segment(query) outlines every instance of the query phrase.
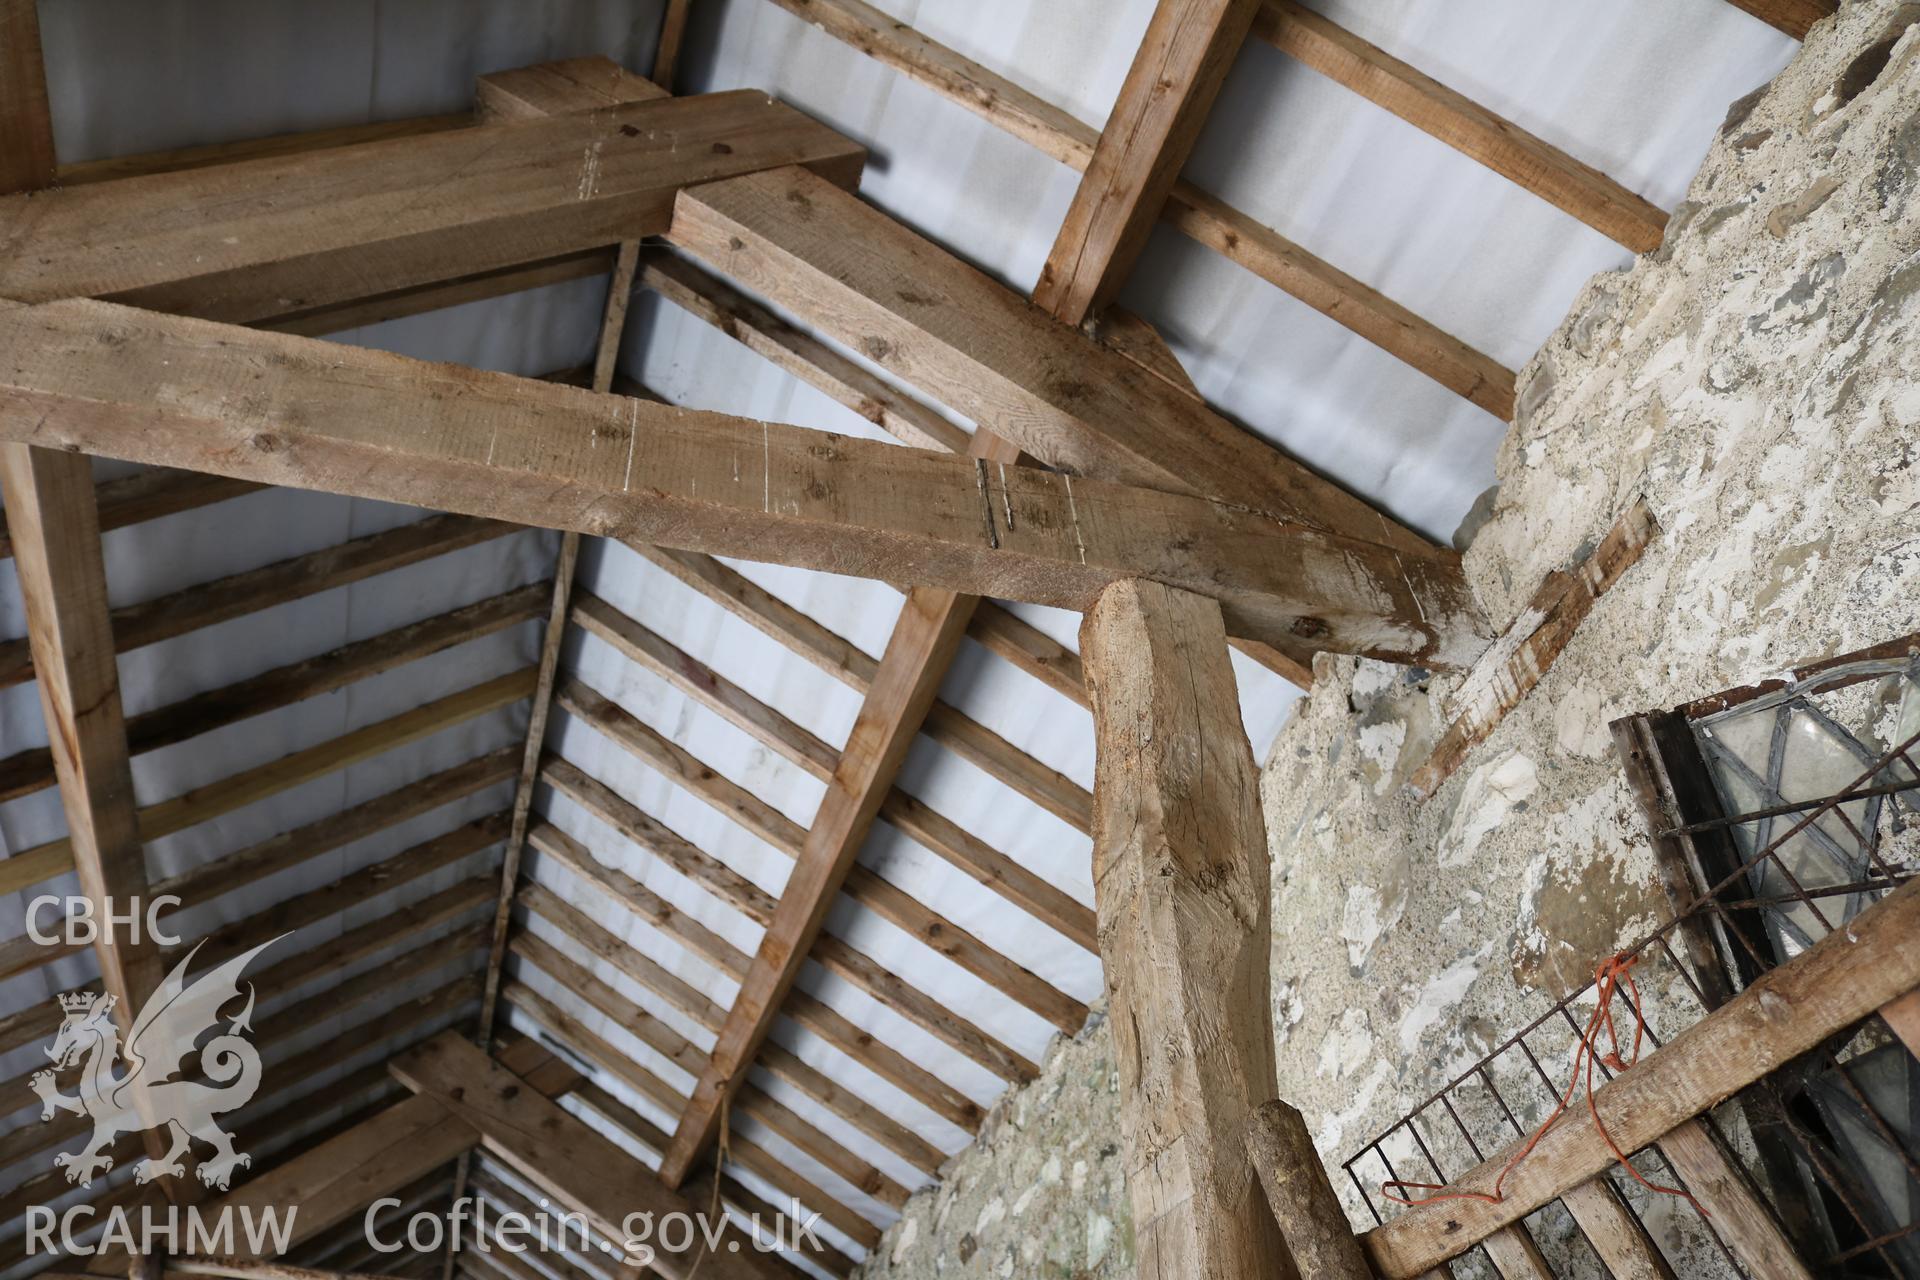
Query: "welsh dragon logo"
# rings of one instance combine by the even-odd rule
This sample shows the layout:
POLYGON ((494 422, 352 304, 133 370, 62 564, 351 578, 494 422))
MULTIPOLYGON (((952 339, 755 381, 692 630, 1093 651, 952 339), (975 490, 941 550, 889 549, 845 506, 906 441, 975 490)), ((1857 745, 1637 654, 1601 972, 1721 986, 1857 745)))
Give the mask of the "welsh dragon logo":
POLYGON ((29 1085, 42 1100, 42 1122, 62 1111, 90 1118, 95 1128, 86 1146, 78 1153, 62 1153, 54 1159, 69 1181, 85 1187, 114 1166, 110 1148, 118 1136, 164 1126, 171 1136, 171 1147, 162 1160, 144 1159, 135 1169, 136 1183, 185 1174, 183 1159, 196 1139, 214 1148, 214 1155, 200 1164, 197 1175, 206 1186, 226 1190, 234 1169, 250 1166, 250 1157, 234 1148, 232 1137, 215 1123, 214 1117, 240 1109, 256 1094, 262 1070, 257 1050, 247 1038, 254 1002, 252 983, 246 984, 246 1006, 199 1049, 198 1072, 184 1079, 182 1067, 203 1032, 218 1026, 220 1009, 240 995, 239 974, 274 939, 222 964, 188 986, 186 976, 198 946, 177 964, 140 1011, 126 1039, 126 1074, 113 1074, 121 1053, 112 996, 78 992, 59 996, 65 1017, 47 1053, 55 1068, 35 1073, 29 1085), (77 1097, 60 1094, 55 1074, 84 1060, 77 1097))

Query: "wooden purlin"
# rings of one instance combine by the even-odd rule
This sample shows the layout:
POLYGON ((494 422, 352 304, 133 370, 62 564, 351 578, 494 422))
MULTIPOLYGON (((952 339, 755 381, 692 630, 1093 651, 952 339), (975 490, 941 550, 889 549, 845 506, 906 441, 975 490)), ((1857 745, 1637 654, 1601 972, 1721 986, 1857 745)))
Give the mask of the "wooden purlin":
POLYGON ((1638 254, 1660 247, 1668 217, 1667 213, 1598 170, 1515 125, 1293 0, 1266 0, 1253 22, 1251 34, 1396 115, 1638 254))
MULTIPOLYGON (((796 860, 803 854, 808 831, 580 681, 568 679, 555 693, 559 705, 634 757, 777 850, 796 860)), ((1068 1034, 1076 1034, 1085 1022, 1087 1007, 1000 953, 946 916, 874 873, 856 866, 845 881, 845 895, 1068 1034)), ((900 820, 924 834, 936 819, 926 819, 926 809, 895 790, 888 795, 881 813, 914 805, 921 821, 900 820)))
MULTIPOLYGON (((129 748, 134 755, 182 742, 233 723, 324 694, 535 618, 552 588, 541 581, 318 654, 129 718, 126 723, 129 748)), ((36 792, 54 783, 50 749, 33 747, 0 760, 0 803, 36 792)))
MULTIPOLYGON (((630 878, 598 860, 583 844, 550 825, 541 824, 529 836, 534 847, 636 918, 721 974, 738 981, 746 973, 751 957, 630 878)), ((977 1130, 983 1117, 982 1109, 964 1094, 865 1032, 834 1010, 802 992, 792 993, 784 1011, 793 1022, 966 1133, 977 1130)))
MULTIPOLYGON (((532 693, 536 672, 531 666, 469 687, 387 719, 138 809, 140 839, 156 840, 325 775, 513 703, 532 693)), ((74 845, 68 837, 62 837, 19 852, 0 862, 0 874, 11 891, 37 883, 74 867, 74 845)))
POLYGON ((458 129, 82 186, 0 200, 0 232, 15 248, 0 265, 0 297, 25 302, 100 296, 171 313, 254 324, 372 295, 532 263, 665 231, 679 187, 772 166, 809 164, 836 181, 853 182, 864 164, 864 149, 762 94, 746 92, 641 102, 520 122, 506 129, 458 129), (343 188, 363 193, 351 202, 336 198, 343 188))
MULTIPOLYGON (((519 532, 513 525, 455 515, 432 515, 421 520, 115 609, 111 614, 116 651, 127 652, 282 604, 355 583, 389 571, 519 532)), ((0 688, 30 679, 34 671, 31 653, 24 642, 0 642, 0 688)))
POLYGON ((1797 40, 1803 40, 1815 23, 1832 15, 1836 8, 1834 0, 1728 0, 1736 7, 1797 40))
MULTIPOLYGON (((1514 373, 1358 280, 1185 181, 1177 183, 1161 214, 1175 227, 1294 296, 1501 419, 1512 417, 1514 373)), ((859 0, 770 0, 783 9, 922 84, 1072 169, 1086 170, 1096 149, 1099 132, 1031 92, 859 0)))

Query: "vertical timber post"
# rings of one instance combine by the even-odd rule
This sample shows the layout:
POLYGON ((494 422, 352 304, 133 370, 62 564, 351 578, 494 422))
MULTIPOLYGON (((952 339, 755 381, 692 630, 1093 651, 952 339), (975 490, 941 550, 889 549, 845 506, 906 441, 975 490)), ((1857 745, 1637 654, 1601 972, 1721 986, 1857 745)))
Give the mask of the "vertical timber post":
POLYGON ((1098 926, 1121 1089, 1121 1129, 1140 1280, 1268 1280, 1299 1275, 1247 1155, 1246 1134, 1258 1108, 1276 1095, 1271 1015, 1269 858, 1258 794, 1259 776, 1242 723, 1219 605, 1211 599, 1150 582, 1127 580, 1105 589, 1083 623, 1080 646, 1095 718, 1097 753, 1093 833, 1098 926))
MULTIPOLYGON (((93 944, 104 988, 121 1034, 128 1037, 142 1008, 161 983, 162 959, 151 935, 121 938, 112 930, 112 912, 145 908, 148 885, 144 848, 140 837, 111 624, 91 459, 85 455, 18 444, 0 446, 0 484, 27 621, 34 670, 82 895, 92 902, 97 931, 93 944)), ((141 1137, 150 1160, 163 1164, 170 1144, 143 1085, 136 1084, 132 1100, 145 1127, 141 1137)), ((201 1198, 191 1176, 173 1176, 146 1194, 188 1204, 201 1198)))

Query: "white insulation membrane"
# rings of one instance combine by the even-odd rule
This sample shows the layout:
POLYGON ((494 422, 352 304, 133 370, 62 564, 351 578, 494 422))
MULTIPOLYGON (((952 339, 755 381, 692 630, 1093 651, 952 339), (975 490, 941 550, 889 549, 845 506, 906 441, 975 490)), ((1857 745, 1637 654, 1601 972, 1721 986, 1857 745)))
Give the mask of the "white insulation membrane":
MULTIPOLYGON (((43 0, 40 11, 62 162, 465 109, 478 73, 596 52, 646 73, 659 17, 658 0, 342 0, 43 0)), ((1185 176, 1510 367, 1523 365, 1590 274, 1624 265, 1628 251, 1400 120, 1254 40, 1235 66, 1185 176)), ((1334 20, 1664 206, 1675 203, 1727 107, 1784 65, 1793 43, 1720 0, 1621 0, 1605 5, 1496 0, 1319 0, 1334 20)), ((1206 398, 1239 422, 1442 541, 1489 485, 1502 423, 1227 260, 1162 228, 1121 298, 1160 328, 1206 398)), ((1023 292, 1037 278, 1078 176, 994 126, 763 0, 698 0, 681 63, 680 92, 761 87, 871 147, 862 196, 1023 292)), ((127 712, 132 715, 548 577, 558 538, 524 531, 121 655, 127 712)), ((541 622, 529 621, 341 689, 136 759, 138 801, 151 805, 537 662, 541 622)), ((1153 11, 1151 0, 886 0, 878 7, 1098 127, 1153 11)), ((426 517, 430 513, 317 494, 271 490, 105 534, 111 604, 129 605, 426 517)), ((861 694, 683 586, 626 547, 589 540, 576 582, 837 748, 859 712, 861 694)), ((621 370, 670 402, 872 438, 873 425, 668 303, 637 296, 621 350, 621 370)), ((522 738, 524 699, 149 844, 150 875, 164 878, 522 738)), ((590 360, 607 289, 601 277, 334 335, 336 340, 534 376, 590 360)), ((804 828, 824 785, 598 639, 573 631, 562 668, 804 828)), ((898 786, 1083 902, 1092 903, 1089 837, 923 736, 898 786)), ((1076 1000, 1099 998, 1100 962, 881 822, 860 861, 1076 1000)), ((772 895, 783 887, 791 859, 556 707, 547 747, 772 895)), ((1093 785, 1093 736, 1087 711, 967 641, 940 691, 944 700, 1084 789, 1093 785)), ((1029 1060, 1041 1060, 1056 1027, 845 897, 826 928, 1029 1060)), ((270 1151, 325 1127, 358 1103, 316 1113, 296 1099, 384 1058, 395 1043, 372 1035, 351 1062, 276 1092, 273 1068, 483 964, 479 949, 275 1043, 254 1108, 270 1151)), ((512 802, 510 781, 181 912, 188 937, 330 884, 512 802)), ((750 954, 760 927, 545 786, 534 806, 591 852, 750 954)), ((758 584, 878 658, 902 602, 893 586, 780 567, 734 564, 758 584)), ((809 963, 799 986, 981 1104, 992 1103, 1006 1082, 853 986, 809 963)), ((530 854, 526 872, 725 1009, 732 981, 549 859, 530 854)), ((805 1062, 950 1153, 969 1135, 785 1018, 772 1035, 805 1062)), ((498 877, 499 843, 297 930, 269 954, 284 959, 471 877, 498 877)), ((682 1095, 694 1078, 548 975, 516 958, 510 974, 682 1095)), ((704 1052, 715 1032, 536 918, 522 924, 704 1052)), ((910 1189, 926 1176, 763 1068, 752 1081, 837 1142, 910 1189)), ((879 1227, 897 1215, 762 1125, 735 1113, 736 1131, 879 1227)), ((1235 653, 1247 731, 1263 760, 1298 691, 1235 653)), ((0 1017, 29 1010, 95 975, 87 950, 0 981, 0 1017)), ((21 853, 65 830, 56 791, 0 803, 0 854, 21 853)), ((0 757, 46 744, 36 688, 0 689, 0 757)), ((38 1039, 4 1054, 9 1131, 40 1123, 24 1077, 45 1061, 38 1039)), ((599 1087, 669 1134, 679 1113, 571 1051, 599 1087)), ((30 898, 74 889, 70 875, 0 903, 0 942, 21 937, 30 898)), ((11 560, 0 562, 0 637, 26 633, 11 560)), ((53 1173, 51 1146, 0 1170, 2 1190, 53 1173)), ((1020 616, 1072 647, 1077 616, 1018 604, 1020 616)), ((263 989, 255 1026, 270 1043, 275 1015, 312 991, 263 989)), ((773 1204, 786 1193, 743 1172, 741 1182, 773 1204)), ((568 1108, 610 1134, 605 1117, 572 1098, 568 1108)), ((857 1259, 859 1244, 826 1226, 820 1232, 857 1259)), ((443 927, 450 934, 482 920, 484 905, 443 927)), ((350 981, 387 963, 375 955, 342 975, 350 981)), ((551 1039, 516 1009, 511 1026, 551 1039)))

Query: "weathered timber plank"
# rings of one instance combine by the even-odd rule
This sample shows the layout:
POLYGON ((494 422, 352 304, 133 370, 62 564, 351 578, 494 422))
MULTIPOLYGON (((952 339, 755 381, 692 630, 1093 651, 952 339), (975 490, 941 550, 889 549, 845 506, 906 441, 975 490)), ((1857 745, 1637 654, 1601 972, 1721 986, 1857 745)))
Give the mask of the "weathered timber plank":
MULTIPOLYGON (((677 872, 764 927, 773 919, 774 899, 738 873, 697 848, 565 760, 551 759, 543 766, 542 779, 613 830, 661 858, 677 872)), ((811 958, 1005 1080, 1029 1080, 1038 1074, 1038 1066, 922 993, 834 935, 821 934, 811 958)), ((976 1128, 978 1107, 954 1090, 890 1054, 804 992, 794 988, 786 1005, 795 1021, 843 1048, 956 1124, 976 1128)), ((599 881, 646 918, 686 932, 687 921, 639 886, 553 838, 550 828, 541 852, 554 851, 570 868, 599 881)), ((724 945, 701 954, 743 982, 751 962, 738 963, 724 945)), ((688 945, 711 947, 694 931, 688 945)))
MULTIPOLYGON (((878 1229, 779 1163, 757 1145, 737 1138, 733 1148, 738 1168, 747 1169, 784 1194, 794 1197, 803 1207, 824 1206, 821 1216, 868 1249, 879 1240, 878 1229)), ((655 1152, 663 1152, 671 1138, 599 1086, 585 1084, 575 1094, 580 1101, 655 1152)), ((734 1179, 721 1186, 722 1197, 754 1212, 750 1206, 763 1204, 734 1179)), ((830 1246, 822 1245, 825 1255, 811 1253, 807 1256, 841 1275, 851 1270, 852 1264, 830 1246)), ((686 1195, 696 1202, 710 1201, 714 1183, 704 1174, 688 1186, 686 1195)), ((785 1215, 763 1206, 762 1221, 770 1223, 785 1215)))
POLYGON ((797 377, 911 446, 966 452, 968 433, 932 408, 896 390, 873 373, 682 258, 656 252, 648 257, 641 272, 642 285, 736 340, 775 365, 797 377))
MULTIPOLYGON (((659 1078, 570 1015, 521 984, 509 982, 504 990, 507 1002, 568 1047, 669 1112, 676 1112, 684 1106, 684 1099, 659 1078)), ((757 1146, 736 1135, 731 1146, 737 1166, 750 1169, 784 1193, 797 1197, 803 1204, 820 1210, 830 1223, 869 1247, 878 1240, 878 1230, 873 1224, 776 1161, 757 1146)), ((590 1106, 610 1117, 657 1152, 665 1152, 671 1139, 646 1122, 628 1123, 628 1117, 639 1118, 591 1086, 580 1095, 590 1106)), ((698 1179, 688 1187, 689 1198, 704 1203, 711 1193, 693 1190, 704 1179, 698 1179)))
MULTIPOLYGON (((112 610, 113 641, 117 652, 127 652, 280 604, 344 586, 401 567, 516 532, 510 525, 460 516, 440 515, 136 603, 112 610)), ((32 677, 31 655, 23 641, 0 642, 0 688, 32 677)))
MULTIPOLYGON (((100 484, 95 491, 102 532, 219 502, 257 490, 260 486, 223 477, 161 469, 151 469, 100 484)), ((12 556, 12 543, 5 527, 4 513, 0 511, 0 559, 12 556)))
POLYGON ((681 1183, 715 1134, 725 1102, 744 1076, 797 977, 936 694, 947 661, 963 639, 975 600, 952 592, 919 588, 910 593, 870 688, 760 946, 661 1165, 661 1177, 670 1187, 681 1183))
POLYGON ((1150 233, 1245 38, 1261 0, 1159 0, 1032 294, 1034 303, 1067 324, 1076 326, 1105 306, 1119 290, 1150 233))
POLYGON ((1882 1007, 1878 1012, 1888 1027, 1900 1040, 1916 1059, 1920 1059, 1920 991, 1914 991, 1882 1007))
POLYGON ((55 175, 55 148, 40 37, 37 0, 0 0, 0 194, 33 191, 52 185, 55 175))
POLYGON ((1804 40, 1813 24, 1831 15, 1835 10, 1834 0, 1728 0, 1736 7, 1798 40, 1804 40))
POLYGON ((1298 1273, 1244 1143, 1258 1108, 1275 1097, 1268 866, 1257 766, 1240 720, 1239 702, 1218 608, 1205 598, 1151 583, 1123 582, 1104 592, 1082 624, 1081 652, 1093 699, 1097 746, 1094 828, 1094 869, 1100 941, 1121 1085, 1120 1127, 1141 1280, 1204 1276, 1235 1280, 1298 1273))
POLYGON ((291 156, 319 150, 469 127, 474 122, 469 112, 407 118, 234 140, 59 165, 59 185, 71 187, 174 171, 232 164, 243 160, 291 156))
POLYGON ((1312 254, 1204 190, 1185 182, 1178 184, 1164 208, 1168 224, 1227 257, 1504 421, 1513 416, 1515 373, 1463 341, 1443 331, 1366 283, 1312 254))
POLYGON ((1398 116, 1639 254, 1660 247, 1668 214, 1597 169, 1578 160, 1292 0, 1267 0, 1253 21, 1252 34, 1398 116))
POLYGON ((945 703, 936 703, 926 720, 926 735, 1075 829, 1087 833, 1091 828, 1092 797, 1085 789, 1064 774, 1044 764, 945 703))
POLYGON ((439 281, 396 289, 282 315, 259 324, 263 329, 306 336, 321 336, 606 273, 613 265, 613 255, 602 249, 591 249, 531 263, 466 274, 439 281))
POLYGON ((691 0, 666 0, 652 71, 652 79, 670 91, 674 80, 674 73, 691 8, 691 0))
MULTIPOLYGON (((551 858, 665 936, 737 982, 747 973, 750 957, 631 878, 599 862, 583 845, 549 824, 537 824, 529 834, 529 844, 543 856, 551 858)), ((885 1079, 941 1117, 970 1133, 978 1128, 982 1115, 979 1105, 809 994, 797 989, 790 993, 783 1010, 795 1023, 885 1079)), ((888 992, 874 991, 876 998, 886 1002, 888 992)))
POLYGON ((1814 1280, 1813 1274, 1799 1258, 1793 1244, 1774 1219, 1772 1211, 1749 1186, 1744 1175, 1729 1160, 1700 1119, 1688 1120, 1668 1131, 1658 1143, 1659 1151, 1712 1220, 1714 1228, 1756 1280, 1814 1280))
POLYGON ((1419 799, 1427 799, 1458 769, 1474 746, 1485 740, 1499 724, 1538 684, 1598 601, 1638 560, 1660 529, 1645 501, 1637 498, 1589 555, 1570 571, 1554 571, 1536 591, 1525 610, 1475 663, 1449 703, 1454 716, 1438 743, 1407 785, 1419 799))
MULTIPOLYGON (((556 688, 557 704, 633 755, 779 851, 797 859, 804 850, 806 830, 582 682, 568 679, 556 688)), ((1080 1029, 1088 1012, 1085 1006, 1011 960, 934 909, 863 868, 854 867, 846 881, 846 895, 985 982, 1073 1035, 1080 1029)), ((910 806, 914 803, 895 791, 886 802, 892 805, 896 796, 910 806)), ((928 824, 921 821, 916 828, 924 832, 928 824)))
MULTIPOLYGON (((666 1188, 645 1166, 531 1088, 521 1078, 455 1035, 444 1035, 395 1061, 390 1067, 401 1081, 480 1134, 482 1145, 538 1189, 585 1216, 597 1231, 618 1242, 628 1239, 622 1225, 633 1212, 693 1214, 696 1207, 666 1188)), ((782 1275, 728 1224, 722 1238, 738 1245, 736 1252, 722 1246, 701 1258, 700 1274, 714 1280, 744 1280, 782 1275)), ((671 1251, 661 1239, 653 1266, 670 1280, 688 1280, 696 1251, 671 1251)))
POLYGON ((1496 1272, 1505 1280, 1556 1280, 1540 1248, 1523 1223, 1514 1223, 1494 1231, 1481 1242, 1496 1272))
MULTIPOLYGON (((222 727, 332 691, 533 618, 550 588, 547 583, 535 583, 247 678, 132 717, 125 724, 129 750, 136 755, 185 741, 222 727)), ((0 802, 33 793, 54 782, 50 748, 34 748, 0 760, 0 802)))
POLYGON ((1431 548, 1422 553, 1346 537, 1199 498, 758 423, 319 342, 81 300, 0 309, 0 438, 567 529, 772 561, 1079 608, 1116 577, 1144 576, 1215 595, 1235 632, 1288 648, 1333 648, 1451 668, 1482 648, 1456 554, 1431 548), (222 392, 235 384, 250 387, 244 407, 222 392))
MULTIPOLYGON (((724 1019, 724 1010, 697 988, 672 973, 538 881, 528 880, 521 885, 516 896, 518 903, 591 956, 606 963, 637 984, 656 993, 669 1004, 711 1031, 724 1019)), ((523 932, 521 941, 537 936, 523 932)))
POLYGON ((171 894, 196 904, 233 891, 313 857, 341 847, 478 792, 511 776, 510 750, 504 748, 445 769, 308 824, 266 838, 154 883, 155 894, 171 894))
POLYGON ((767 297, 826 335, 868 355, 895 375, 977 422, 987 422, 1025 451, 1049 464, 1086 476, 1195 492, 1412 552, 1433 553, 1430 544, 1210 410, 1189 395, 1071 327, 882 213, 800 169, 788 168, 686 189, 678 200, 669 239, 710 267, 767 297))
MULTIPOLYGON (((12 522, 20 593, 25 607, 43 715, 68 832, 65 838, 83 893, 100 921, 147 897, 148 877, 131 773, 90 459, 17 444, 0 447, 0 491, 12 522)), ((102 926, 93 948, 120 1033, 129 1035, 142 1008, 161 983, 162 959, 150 934, 140 930, 124 939, 102 926)), ((163 1184, 170 1199, 187 1203, 199 1199, 195 1180, 180 1177, 163 1184)), ((169 1144, 163 1131, 149 1126, 142 1139, 149 1158, 164 1161, 169 1144)), ((137 1083, 133 1101, 141 1117, 157 1124, 159 1113, 137 1083)))
POLYGON ((881 808, 881 819, 1008 901, 1089 951, 1097 952, 1095 911, 1007 855, 995 850, 922 802, 896 789, 881 808))
POLYGON ((825 782, 832 777, 841 753, 806 729, 596 596, 582 590, 573 608, 573 622, 583 631, 607 643, 628 660, 650 672, 812 776, 825 782))
MULTIPOLYGON (((527 668, 446 696, 399 715, 138 809, 139 835, 143 841, 157 840, 311 780, 345 768, 506 705, 531 693, 535 671, 527 668)), ((74 868, 74 848, 68 837, 61 837, 0 860, 0 889, 10 892, 74 868)))
POLYGON ((599 862, 583 844, 547 822, 533 824, 528 837, 530 846, 545 857, 550 858, 584 882, 591 892, 604 894, 646 924, 724 974, 736 978, 745 972, 749 957, 725 939, 681 911, 626 874, 599 862))
POLYGON ((1248 1156, 1262 1185, 1268 1206, 1280 1228, 1292 1260, 1302 1276, 1318 1280, 1373 1280, 1371 1271, 1299 1112, 1281 1100, 1271 1099, 1256 1109, 1244 1135, 1248 1156))
POLYGON ((1603 1175, 1571 1189, 1560 1199, 1614 1280, 1677 1280, 1671 1267, 1612 1184, 1603 1175))
POLYGON ((615 106, 484 129, 458 129, 0 199, 0 238, 14 249, 0 265, 0 296, 25 301, 102 296, 163 311, 255 323, 404 288, 555 257, 665 231, 675 192, 683 185, 785 164, 811 165, 835 181, 857 182, 864 150, 761 92, 738 92, 615 106))
POLYGON ((598 55, 552 61, 483 75, 476 81, 475 114, 481 124, 497 124, 544 118, 551 115, 616 106, 623 103, 669 98, 671 94, 657 83, 626 70, 607 57, 598 55))
MULTIPOLYGON (((1848 926, 1755 981, 1735 998, 1596 1091, 1595 1102, 1617 1146, 1631 1152, 1658 1140, 1746 1085, 1920 985, 1920 882, 1909 882, 1867 909, 1848 926)), ((1601 1171, 1615 1159, 1584 1109, 1575 1108, 1544 1133, 1530 1155, 1508 1174, 1501 1204, 1454 1200, 1412 1209, 1364 1237, 1372 1262, 1387 1280, 1407 1280, 1601 1171)), ((1477 1190, 1489 1186, 1510 1153, 1502 1150, 1454 1185, 1477 1190)))
POLYGON ((1200 399, 1200 393, 1189 375, 1158 330, 1149 322, 1137 315, 1116 307, 1110 307, 1101 315, 1095 334, 1099 341, 1190 395, 1200 399))
POLYGON ((698 848, 570 762, 560 758, 550 758, 542 764, 541 779, 619 835, 655 856, 661 863, 761 926, 773 917, 774 899, 744 876, 698 848))

